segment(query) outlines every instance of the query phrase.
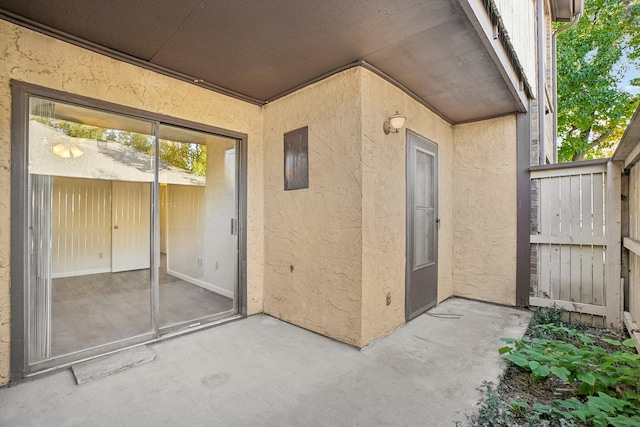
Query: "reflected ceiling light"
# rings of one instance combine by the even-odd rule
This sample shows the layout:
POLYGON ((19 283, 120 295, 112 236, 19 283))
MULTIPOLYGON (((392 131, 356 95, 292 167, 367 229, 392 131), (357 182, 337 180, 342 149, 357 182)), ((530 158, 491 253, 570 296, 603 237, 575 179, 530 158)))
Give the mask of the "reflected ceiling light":
POLYGON ((71 154, 74 158, 78 158, 82 156, 84 153, 78 147, 72 146, 70 149, 71 154))
POLYGON ((401 128, 405 126, 406 120, 406 116, 403 115, 396 112, 396 114, 392 115, 384 122, 383 127, 384 133, 388 135, 388 134, 393 133, 398 133, 401 128))
POLYGON ((69 147, 61 143, 58 143, 52 147, 52 152, 60 157, 67 159, 72 157, 77 158, 81 157, 85 153, 75 146, 69 147))
POLYGON ((70 150, 63 144, 62 143, 58 143, 52 147, 52 152, 60 157, 65 158, 70 158, 71 156, 70 150))

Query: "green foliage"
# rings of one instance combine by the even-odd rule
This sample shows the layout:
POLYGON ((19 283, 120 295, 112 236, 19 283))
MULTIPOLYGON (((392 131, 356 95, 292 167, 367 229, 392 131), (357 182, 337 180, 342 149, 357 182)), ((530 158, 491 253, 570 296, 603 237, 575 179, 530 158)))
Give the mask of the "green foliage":
POLYGON ((507 406, 502 400, 493 383, 485 381, 479 389, 483 395, 478 412, 472 416, 467 417, 470 425, 473 427, 507 427, 524 424, 533 427, 557 426, 570 427, 576 427, 573 417, 563 417, 560 409, 550 407, 546 405, 534 404, 532 409, 527 402, 513 401, 507 406))
POLYGON ((56 129, 60 132, 71 137, 77 138, 98 139, 103 138, 104 133, 104 129, 95 126, 85 125, 64 120, 54 119, 37 115, 32 115, 31 119, 39 122, 56 129))
POLYGON ((534 311, 530 323, 530 327, 534 328, 538 325, 543 325, 552 324, 558 326, 562 326, 566 323, 564 319, 567 313, 567 311, 563 308, 555 306, 549 308, 545 308, 537 307, 534 311))
POLYGON ((205 176, 206 170, 206 146, 198 144, 184 143, 165 140, 160 140, 160 150, 159 155, 161 159, 175 166, 189 171, 200 176, 205 176))
POLYGON ((477 414, 468 418, 470 424, 474 427, 483 427, 506 426, 510 426, 509 410, 504 408, 492 382, 484 381, 482 386, 478 389, 482 392, 484 397, 480 409, 477 414))
MULTIPOLYGON (((585 0, 585 14, 575 26, 559 34, 557 45, 558 136, 561 142, 558 154, 560 161, 581 160, 587 158, 606 157, 622 135, 639 102, 640 97, 618 88, 618 84, 623 78, 625 70, 621 61, 626 54, 632 66, 637 65, 640 58, 640 0, 585 0)), ((635 85, 639 83, 636 78, 635 85)))
MULTIPOLYGON (((506 359, 517 366, 530 372, 533 379, 540 380, 553 376, 575 388, 579 396, 584 396, 584 401, 574 398, 554 401, 554 405, 533 404, 529 409, 544 419, 571 421, 576 420, 584 424, 598 426, 640 426, 640 355, 634 352, 636 342, 633 338, 622 341, 607 339, 595 339, 571 328, 550 324, 538 325, 534 329, 542 330, 558 339, 524 337, 520 340, 512 339, 502 339, 511 346, 502 347, 499 351, 506 359), (603 342, 618 350, 609 351, 602 347, 603 342)), ((519 404, 516 410, 527 413, 527 408, 519 404)))
MULTIPOLYGON (((123 145, 150 156, 154 155, 154 136, 120 130, 109 129, 62 120, 33 115, 32 119, 38 121, 54 128, 66 135, 76 138, 99 139, 105 139, 123 145)), ((158 157, 165 162, 199 176, 205 176, 207 163, 206 150, 205 145, 164 140, 160 140, 158 157)))

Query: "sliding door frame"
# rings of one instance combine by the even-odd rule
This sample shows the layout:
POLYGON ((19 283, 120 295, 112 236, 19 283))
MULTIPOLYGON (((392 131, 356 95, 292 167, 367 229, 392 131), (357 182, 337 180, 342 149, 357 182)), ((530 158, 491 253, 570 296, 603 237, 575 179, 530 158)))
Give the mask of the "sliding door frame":
MULTIPOLYGON (((235 261, 236 293, 234 311, 245 318, 247 314, 247 209, 247 159, 248 137, 244 134, 212 126, 60 91, 15 80, 11 80, 11 187, 11 352, 10 380, 15 381, 41 370, 61 367, 137 344, 189 332, 188 328, 174 329, 164 336, 159 324, 159 294, 157 273, 159 258, 159 239, 155 231, 159 230, 159 211, 156 204, 159 200, 158 171, 158 130, 160 123, 231 138, 236 141, 236 218, 237 228, 235 261), (28 142, 29 120, 29 101, 30 97, 38 97, 104 111, 152 122, 156 141, 154 152, 155 163, 154 168, 155 181, 152 186, 151 231, 152 258, 151 273, 151 332, 67 355, 50 359, 30 365, 28 359, 28 322, 26 302, 29 270, 28 244, 29 240, 29 147, 28 142)), ((219 317, 213 314, 202 327, 218 324, 219 317)))

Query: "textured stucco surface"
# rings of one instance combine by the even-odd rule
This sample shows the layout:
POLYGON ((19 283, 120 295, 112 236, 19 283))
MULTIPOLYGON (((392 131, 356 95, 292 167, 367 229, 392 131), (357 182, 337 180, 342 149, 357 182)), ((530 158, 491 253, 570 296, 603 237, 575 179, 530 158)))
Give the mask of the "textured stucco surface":
POLYGON ((362 220, 360 107, 361 99, 358 69, 352 69, 331 77, 269 104, 264 108, 265 116, 265 211, 264 215, 265 233, 264 311, 281 319, 354 345, 359 345, 360 324, 362 243, 361 224, 362 220), (283 191, 283 134, 308 125, 309 149, 309 188, 289 191, 283 191))
POLYGON ((454 295, 509 305, 515 305, 517 222, 517 200, 516 123, 515 115, 457 126, 454 130, 455 140, 454 201, 454 266, 453 273, 454 295))
MULTIPOLYGON (((6 196, 10 187, 10 78, 72 93, 244 133, 248 135, 248 266, 248 310, 250 314, 262 311, 263 228, 262 145, 263 126, 261 109, 255 106, 88 51, 0 20, 0 188, 6 196)), ((8 381, 10 321, 10 197, 1 197, 0 202, 0 385, 8 381)))
POLYGON ((362 97, 363 101, 362 136, 362 252, 362 345, 389 333, 403 323, 405 318, 406 177, 406 129, 396 134, 385 135, 381 126, 386 118, 397 111, 407 116, 406 128, 438 144, 439 164, 439 215, 442 219, 439 237, 438 301, 442 301, 452 295, 453 240, 452 235, 453 204, 452 199, 453 173, 453 129, 449 124, 394 86, 367 70, 362 70, 362 97), (391 293, 391 305, 386 305, 386 293, 391 293))
POLYGON ((406 130, 385 136, 381 125, 389 115, 399 110, 408 116, 407 128, 437 143, 440 151, 440 211, 444 219, 440 232, 439 301, 452 295, 453 240, 452 236, 453 202, 453 129, 450 125, 394 86, 363 68, 340 73, 268 105, 265 112, 265 312, 279 318, 359 347, 391 332, 404 322, 406 218, 406 130), (310 189, 283 191, 283 133, 303 126, 309 126, 310 189), (386 294, 391 293, 391 305, 386 305, 386 294))

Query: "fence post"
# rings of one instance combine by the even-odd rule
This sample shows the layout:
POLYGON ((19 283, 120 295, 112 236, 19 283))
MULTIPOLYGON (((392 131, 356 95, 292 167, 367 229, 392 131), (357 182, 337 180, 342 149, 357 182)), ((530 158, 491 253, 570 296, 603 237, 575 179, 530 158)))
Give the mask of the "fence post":
POLYGON ((610 161, 607 163, 606 186, 606 211, 605 230, 607 246, 606 247, 606 278, 605 282, 606 290, 606 325, 618 330, 622 327, 622 308, 620 300, 621 292, 620 282, 621 276, 621 242, 622 238, 621 233, 621 190, 622 162, 616 162, 610 161))

